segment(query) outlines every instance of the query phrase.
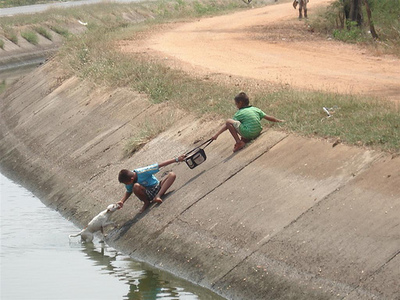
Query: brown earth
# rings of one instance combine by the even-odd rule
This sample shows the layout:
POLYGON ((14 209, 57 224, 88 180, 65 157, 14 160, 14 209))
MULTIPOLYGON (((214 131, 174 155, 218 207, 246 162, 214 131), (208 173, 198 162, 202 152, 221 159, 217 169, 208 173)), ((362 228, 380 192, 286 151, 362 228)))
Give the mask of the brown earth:
MULTIPOLYGON (((171 65, 195 74, 214 76, 221 74, 244 77, 269 83, 288 84, 296 88, 345 93, 364 94, 392 100, 398 103, 400 99, 400 62, 398 58, 386 55, 375 56, 370 50, 356 45, 345 44, 313 33, 306 22, 297 20, 297 10, 293 9, 291 2, 285 2, 223 16, 201 19, 195 22, 171 25, 167 28, 160 28, 150 36, 142 40, 126 41, 121 45, 122 51, 147 53, 161 57, 171 65)), ((327 6, 332 0, 312 0, 309 4, 309 16, 315 14, 319 8, 327 6)))

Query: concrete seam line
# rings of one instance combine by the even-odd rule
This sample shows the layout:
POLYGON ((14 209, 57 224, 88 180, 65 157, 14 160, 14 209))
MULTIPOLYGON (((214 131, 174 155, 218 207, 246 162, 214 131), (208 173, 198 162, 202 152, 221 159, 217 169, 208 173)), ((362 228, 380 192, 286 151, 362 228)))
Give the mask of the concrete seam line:
POLYGON ((365 282, 370 278, 372 277, 379 272, 391 261, 400 254, 400 250, 399 250, 391 256, 387 261, 380 266, 378 268, 362 281, 358 282, 360 283, 353 289, 355 290, 359 288, 363 282, 365 282))
MULTIPOLYGON (((225 274, 219 279, 215 281, 217 282, 224 278, 247 259, 268 243, 270 242, 272 237, 277 235, 278 233, 283 231, 298 221, 302 217, 315 208, 319 206, 331 196, 336 193, 339 192, 342 187, 346 185, 350 181, 354 180, 353 177, 348 181, 335 189, 335 190, 328 194, 315 204, 301 214, 295 219, 287 225, 282 228, 279 232, 277 232, 266 241, 260 245, 250 253, 234 266, 225 274)), ((378 156, 366 166, 362 168, 358 171, 358 175, 362 173, 366 170, 370 168, 373 163, 378 160, 382 156, 378 156)), ((399 254, 400 254, 400 250, 384 264, 379 268, 376 271, 385 266, 388 262, 394 258, 399 254)), ((253 160, 253 161, 262 155, 262 154, 253 160)), ((214 283, 210 286, 213 286, 217 283, 214 283)), ((283 140, 282 138, 278 143, 283 140)), ((235 176, 239 171, 234 174, 235 176)), ((266 153, 269 149, 265 153, 266 153)))
MULTIPOLYGON (((374 163, 375 162, 379 160, 382 156, 380 155, 375 158, 370 162, 358 170, 356 175, 352 177, 347 181, 343 183, 338 187, 334 190, 325 196, 319 201, 302 213, 295 219, 287 225, 282 228, 281 232, 298 221, 302 217, 307 214, 315 208, 316 208, 323 204, 326 200, 327 199, 333 195, 338 192, 345 186, 360 174, 361 174, 370 168, 374 163)), ((267 244, 271 239, 270 239, 262 244, 261 244, 259 248, 267 244)))
MULTIPOLYGON (((230 273, 247 259, 255 253, 261 248, 271 241, 271 239, 279 233, 283 231, 290 226, 299 220, 302 216, 308 212, 316 206, 321 205, 319 204, 331 195, 339 191, 340 189, 341 188, 337 188, 331 193, 322 198, 318 203, 308 209, 287 225, 282 228, 279 232, 277 232, 269 239, 260 245, 250 253, 234 266, 224 275, 219 279, 215 281, 217 282, 225 278, 230 273)), ((212 286, 216 285, 214 283, 212 286)))
MULTIPOLYGON (((159 231, 161 235, 161 232, 166 231, 164 230, 175 221, 178 220, 182 221, 180 218, 183 214, 200 201, 208 195, 214 191, 222 185, 241 171, 246 167, 252 163, 266 153, 276 145, 289 136, 285 136, 282 138, 273 145, 269 147, 264 151, 235 172, 219 184, 191 204, 183 210, 172 219, 159 231)), ((210 168, 211 169, 212 169, 218 166, 218 164, 210 168)), ((174 191, 176 191, 180 189, 180 188, 176 190, 174 191)))
MULTIPOLYGON (((179 214, 175 219, 176 219, 204 198, 208 195, 214 191, 233 177, 240 172, 249 165, 266 153, 276 145, 286 138, 288 137, 286 136, 285 136, 275 143, 275 144, 268 148, 260 154, 246 164, 244 165, 235 172, 229 176, 219 184, 212 189, 190 205, 179 214)), ((213 167, 209 169, 212 169, 218 166, 218 164, 213 167)))

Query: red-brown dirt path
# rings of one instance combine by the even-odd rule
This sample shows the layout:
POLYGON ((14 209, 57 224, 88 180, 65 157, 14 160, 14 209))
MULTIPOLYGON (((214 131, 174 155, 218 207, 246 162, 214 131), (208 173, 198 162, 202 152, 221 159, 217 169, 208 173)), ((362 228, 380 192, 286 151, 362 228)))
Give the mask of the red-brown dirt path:
MULTIPOLYGON (((143 41, 125 42, 121 45, 122 51, 132 52, 137 51, 161 55, 165 59, 174 60, 174 66, 197 73, 208 74, 223 74, 244 77, 279 84, 289 84, 295 88, 372 95, 400 102, 400 59, 390 56, 377 56, 358 46, 346 44, 313 34, 304 22, 297 19, 297 10, 293 9, 291 2, 285 2, 223 16, 201 19, 194 22, 179 24, 157 32, 143 41)), ((310 16, 317 11, 318 7, 327 5, 333 0, 310 0, 308 12, 310 16)))

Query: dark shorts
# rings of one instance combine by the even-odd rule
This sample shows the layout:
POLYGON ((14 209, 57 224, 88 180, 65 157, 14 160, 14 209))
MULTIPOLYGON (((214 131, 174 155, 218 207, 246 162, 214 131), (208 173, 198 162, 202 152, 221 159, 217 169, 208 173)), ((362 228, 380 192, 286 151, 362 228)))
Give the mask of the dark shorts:
POLYGON ((146 194, 149 201, 152 201, 159 191, 161 187, 161 184, 159 183, 157 184, 149 187, 145 187, 146 189, 146 194))

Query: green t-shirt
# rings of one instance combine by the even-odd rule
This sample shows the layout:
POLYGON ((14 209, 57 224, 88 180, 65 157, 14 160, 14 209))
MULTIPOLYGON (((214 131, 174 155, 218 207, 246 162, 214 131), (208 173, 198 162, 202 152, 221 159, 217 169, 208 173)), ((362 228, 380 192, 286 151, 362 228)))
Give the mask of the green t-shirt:
POLYGON ((233 119, 241 122, 239 129, 239 134, 243 137, 248 139, 252 139, 257 137, 260 133, 262 129, 261 123, 261 119, 266 115, 261 109, 251 106, 247 106, 239 109, 233 117, 233 119))

